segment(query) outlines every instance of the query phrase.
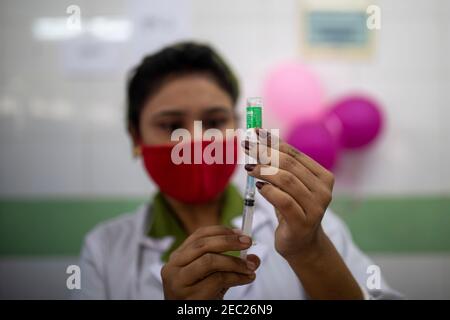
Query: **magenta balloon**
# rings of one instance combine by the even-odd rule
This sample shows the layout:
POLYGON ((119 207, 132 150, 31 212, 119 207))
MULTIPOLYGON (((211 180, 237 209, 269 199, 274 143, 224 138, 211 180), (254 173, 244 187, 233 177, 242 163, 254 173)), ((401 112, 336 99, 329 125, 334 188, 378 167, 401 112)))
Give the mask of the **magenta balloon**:
POLYGON ((300 63, 295 62, 282 65, 270 72, 264 84, 264 90, 263 95, 266 107, 270 112, 281 120, 287 125, 291 124, 302 119, 314 117, 320 113, 323 109, 323 89, 319 80, 309 68, 300 63))
POLYGON ((341 125, 340 142, 343 148, 351 149, 355 149, 363 147, 373 142, 379 135, 383 126, 383 118, 381 109, 375 101, 367 97, 355 95, 342 99, 333 105, 330 112, 326 117, 337 117, 340 121, 341 125))
POLYGON ((339 149, 338 139, 332 135, 323 122, 316 120, 299 123, 295 126, 288 135, 287 142, 299 150, 312 158, 329 170, 333 169, 338 159, 339 149))

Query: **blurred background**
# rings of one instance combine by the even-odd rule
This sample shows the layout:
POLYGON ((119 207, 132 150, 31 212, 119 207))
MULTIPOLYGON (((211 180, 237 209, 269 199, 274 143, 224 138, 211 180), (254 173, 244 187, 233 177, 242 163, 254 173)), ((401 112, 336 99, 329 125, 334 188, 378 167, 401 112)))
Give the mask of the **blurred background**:
MULTIPOLYGON (((332 169, 337 177, 332 207, 347 223, 357 244, 374 259, 392 287, 405 294, 407 298, 450 299, 450 125, 450 2, 446 0, 390 0, 371 1, 349 0, 332 1, 268 0, 148 0, 121 1, 1 0, 0 5, 0 298, 36 298, 65 299, 70 293, 66 286, 66 266, 76 263, 83 237, 96 223, 131 210, 147 199, 154 189, 137 160, 133 159, 124 119, 126 74, 143 56, 177 40, 192 39, 211 44, 223 55, 239 76, 242 86, 241 109, 246 96, 268 95, 268 101, 281 92, 272 92, 270 83, 285 66, 307 68, 307 74, 317 85, 318 108, 323 115, 339 102, 356 94, 373 100, 383 123, 370 142, 361 147, 333 150, 332 169)), ((281 115, 274 102, 266 106, 264 127, 280 129, 282 136, 293 139, 302 122, 288 121, 291 117, 288 109, 281 115)), ((366 119, 361 125, 363 131, 373 123, 366 119)), ((342 125, 334 137, 342 135, 342 125)), ((295 87, 295 81, 285 85, 295 87)))

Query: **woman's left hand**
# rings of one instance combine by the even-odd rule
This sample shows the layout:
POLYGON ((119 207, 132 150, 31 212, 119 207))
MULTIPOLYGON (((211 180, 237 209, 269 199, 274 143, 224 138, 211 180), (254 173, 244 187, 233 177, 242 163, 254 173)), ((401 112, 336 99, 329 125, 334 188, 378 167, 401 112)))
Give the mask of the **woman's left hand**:
POLYGON ((267 130, 257 129, 258 143, 247 141, 243 142, 246 153, 258 159, 258 164, 247 164, 245 167, 249 175, 261 180, 256 184, 261 194, 274 206, 279 225, 275 233, 275 248, 286 260, 316 258, 320 251, 325 235, 321 226, 321 220, 332 198, 332 192, 334 181, 334 175, 312 159, 276 137, 271 137, 267 130), (271 162, 261 161, 261 154, 266 154, 271 162))

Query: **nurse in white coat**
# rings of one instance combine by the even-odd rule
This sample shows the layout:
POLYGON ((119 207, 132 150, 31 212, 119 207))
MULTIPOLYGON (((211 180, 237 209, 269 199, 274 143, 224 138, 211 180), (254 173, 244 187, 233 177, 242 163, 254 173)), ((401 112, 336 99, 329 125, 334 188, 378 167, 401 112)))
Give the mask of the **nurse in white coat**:
MULTIPOLYGON (((220 132, 237 127, 236 106, 239 90, 236 78, 222 59, 208 46, 191 43, 181 43, 164 49, 148 57, 132 72, 128 85, 128 127, 137 154, 141 156, 147 172, 159 188, 159 192, 135 213, 127 214, 98 226, 86 236, 80 263, 82 279, 77 298, 92 299, 339 299, 399 298, 398 293, 388 287, 380 274, 373 274, 372 263, 353 243, 349 232, 341 220, 328 209, 332 197, 333 175, 313 160, 284 142, 278 143, 279 161, 275 175, 261 175, 261 169, 272 164, 245 165, 247 173, 259 179, 252 238, 240 234, 242 206, 242 190, 229 182, 235 165, 174 164, 171 160, 174 142, 170 140, 174 130, 181 129, 193 134, 195 120, 200 120, 204 129, 214 128, 220 132), (236 252, 249 248, 247 259, 243 260, 236 256, 236 252)), ((247 143, 243 146, 247 152, 256 146, 247 143)), ((259 136, 265 138, 268 131, 260 130, 259 136)))

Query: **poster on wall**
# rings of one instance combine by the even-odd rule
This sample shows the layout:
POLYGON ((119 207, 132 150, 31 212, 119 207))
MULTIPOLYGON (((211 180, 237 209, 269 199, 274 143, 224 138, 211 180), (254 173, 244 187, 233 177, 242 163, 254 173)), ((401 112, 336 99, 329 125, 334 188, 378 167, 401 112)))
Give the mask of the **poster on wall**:
POLYGON ((377 15, 376 7, 367 1, 363 0, 329 1, 331 0, 308 0, 301 3, 301 52, 308 58, 319 58, 368 59, 373 56, 375 49, 377 24, 373 24, 373 12, 377 15))
MULTIPOLYGON (((82 28, 73 36, 68 37, 60 43, 60 54, 61 68, 67 76, 98 77, 105 77, 116 74, 121 74, 139 62, 143 57, 160 49, 165 45, 191 37, 191 0, 133 0, 127 3, 128 9, 123 16, 96 16, 82 17, 82 28)), ((69 15, 63 19, 57 27, 64 28, 69 15)), ((84 10, 80 10, 80 14, 84 14, 84 10)))

